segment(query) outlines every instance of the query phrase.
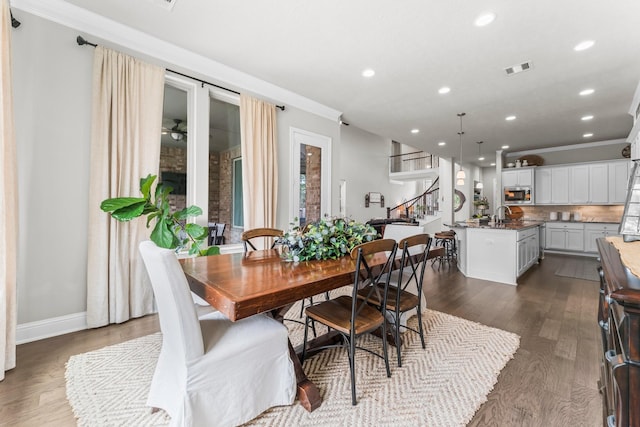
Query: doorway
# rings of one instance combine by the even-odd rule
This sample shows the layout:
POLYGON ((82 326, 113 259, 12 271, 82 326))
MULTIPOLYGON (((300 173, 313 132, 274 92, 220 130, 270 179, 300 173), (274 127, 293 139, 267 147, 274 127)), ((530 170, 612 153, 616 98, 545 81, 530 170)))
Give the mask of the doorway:
POLYGON ((323 216, 331 215, 331 138, 326 136, 307 131, 301 129, 291 128, 290 137, 292 150, 291 157, 292 161, 291 192, 291 207, 290 222, 297 224, 302 227, 310 223, 319 221, 323 216))

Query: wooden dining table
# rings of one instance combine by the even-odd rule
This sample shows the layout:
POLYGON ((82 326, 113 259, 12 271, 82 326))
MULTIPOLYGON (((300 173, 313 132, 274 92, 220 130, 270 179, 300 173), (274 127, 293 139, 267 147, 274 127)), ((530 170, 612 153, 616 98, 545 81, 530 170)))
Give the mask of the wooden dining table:
MULTIPOLYGON (((233 322, 260 313, 270 313, 276 319, 282 321, 286 312, 297 301, 354 283, 355 261, 348 256, 333 260, 322 260, 298 262, 289 262, 282 259, 278 249, 269 249, 250 252, 181 259, 181 264, 186 276, 191 290, 225 315, 233 322)), ((317 387, 306 376, 297 352, 289 341, 289 348, 296 373, 299 401, 306 410, 312 411, 319 407, 322 401, 317 387)), ((314 347, 320 347, 335 339, 335 334, 327 334, 313 340, 308 345, 312 353, 314 347)), ((383 254, 377 254, 367 262, 371 265, 382 265, 387 258, 383 254)), ((430 258, 441 253, 443 248, 435 248, 430 251, 430 258)))

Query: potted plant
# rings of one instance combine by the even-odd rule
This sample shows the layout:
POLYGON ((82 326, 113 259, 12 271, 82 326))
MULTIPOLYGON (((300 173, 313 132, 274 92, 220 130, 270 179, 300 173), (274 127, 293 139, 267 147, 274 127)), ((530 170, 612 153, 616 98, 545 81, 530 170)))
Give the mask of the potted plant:
POLYGON ((329 259, 336 259, 348 254, 356 245, 373 240, 379 235, 371 225, 359 223, 353 220, 341 218, 324 218, 317 222, 309 224, 302 229, 298 226, 294 226, 277 240, 286 249, 281 253, 284 259, 296 262, 301 261, 329 259))
POLYGON ((143 197, 119 197, 104 200, 99 207, 118 221, 126 222, 144 215, 148 216, 146 227, 149 228, 151 221, 155 219, 155 225, 149 238, 159 247, 179 250, 187 247, 189 255, 210 255, 219 254, 219 248, 215 246, 201 249, 202 244, 208 235, 208 230, 204 227, 194 223, 187 223, 188 218, 197 216, 202 214, 202 210, 197 206, 193 205, 172 213, 168 197, 174 188, 159 182, 152 193, 152 187, 157 175, 149 175, 140 180, 140 191, 143 197))

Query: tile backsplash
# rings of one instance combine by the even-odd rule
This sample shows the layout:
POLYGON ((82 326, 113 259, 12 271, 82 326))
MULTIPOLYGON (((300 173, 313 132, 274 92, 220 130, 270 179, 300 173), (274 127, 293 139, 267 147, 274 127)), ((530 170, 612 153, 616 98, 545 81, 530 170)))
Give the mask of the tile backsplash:
POLYGON ((571 221, 574 221, 574 213, 580 212, 582 222, 605 222, 618 223, 621 221, 624 210, 624 205, 602 206, 604 205, 554 205, 552 206, 520 206, 524 213, 524 220, 549 221, 551 212, 558 212, 558 220, 562 217, 562 212, 571 212, 571 221))

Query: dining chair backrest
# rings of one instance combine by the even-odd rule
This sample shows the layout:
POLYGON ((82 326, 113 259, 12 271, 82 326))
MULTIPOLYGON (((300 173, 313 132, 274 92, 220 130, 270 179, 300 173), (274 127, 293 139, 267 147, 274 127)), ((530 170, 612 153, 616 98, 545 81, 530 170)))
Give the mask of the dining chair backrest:
POLYGON ((209 237, 208 242, 209 246, 218 245, 223 243, 223 239, 224 233, 226 227, 226 223, 209 223, 209 237))
POLYGON ((258 248, 253 244, 252 239, 263 238, 270 238, 274 240, 269 248, 273 249, 277 243, 276 239, 283 236, 283 231, 279 229, 271 228, 256 228, 254 229, 248 230, 242 233, 241 239, 243 243, 245 253, 251 250, 257 250, 258 248))
POLYGON ((168 343, 166 351, 171 351, 178 367, 186 367, 186 363, 201 357, 204 353, 204 348, 201 329, 186 277, 173 250, 161 248, 151 241, 144 241, 139 244, 139 249, 151 282, 156 301, 163 340, 168 343))
POLYGON ((389 284, 390 274, 392 270, 397 246, 396 240, 390 239, 381 239, 364 243, 354 247, 350 253, 351 258, 356 260, 356 271, 353 288, 351 321, 352 335, 355 333, 356 318, 361 311, 364 305, 368 305, 370 299, 375 293, 379 293, 382 284, 382 295, 377 294, 379 299, 383 302, 382 307, 386 307, 386 301, 389 284), (367 289, 366 294, 361 292, 362 289, 367 289))
POLYGON ((421 293, 426 262, 428 257, 432 238, 427 234, 420 234, 412 236, 406 237, 399 242, 398 247, 402 252, 400 260, 399 277, 397 297, 398 301, 397 306, 399 305, 400 291, 405 290, 413 279, 417 287, 418 297, 421 293))

